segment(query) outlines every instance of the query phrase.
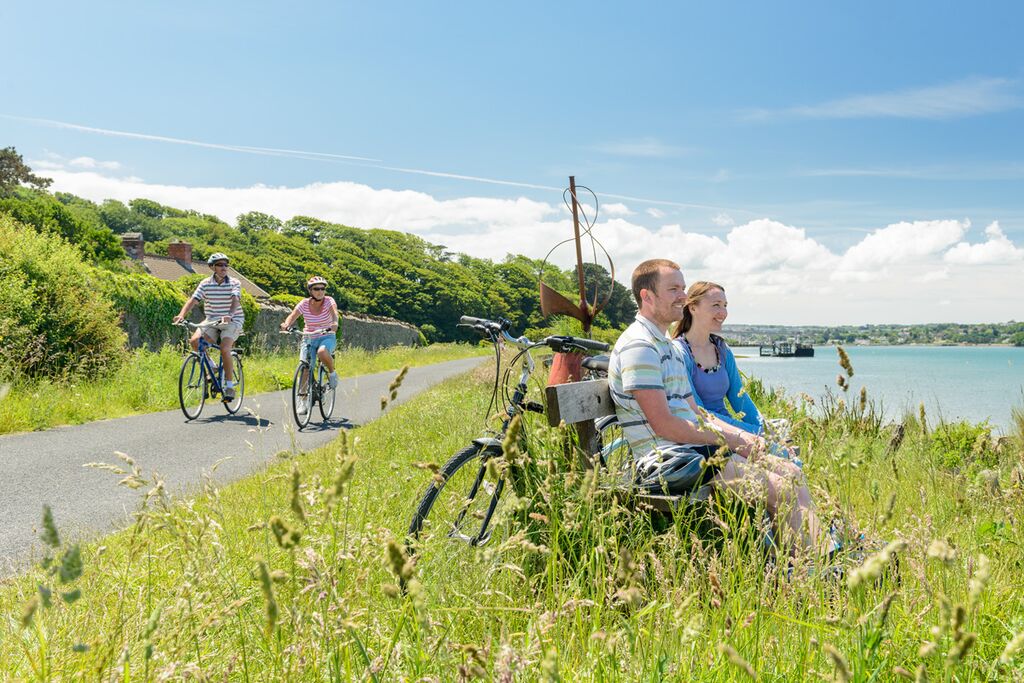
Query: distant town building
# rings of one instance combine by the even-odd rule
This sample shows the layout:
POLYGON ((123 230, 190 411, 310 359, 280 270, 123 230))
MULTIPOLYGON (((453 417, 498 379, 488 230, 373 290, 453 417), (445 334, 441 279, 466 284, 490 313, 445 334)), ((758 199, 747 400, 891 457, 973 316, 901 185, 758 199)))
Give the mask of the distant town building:
MULTIPOLYGON (((168 244, 168 256, 159 256, 145 253, 145 244, 142 233, 123 233, 121 239, 122 245, 132 262, 141 265, 144 271, 162 280, 171 281, 190 274, 212 275, 212 268, 204 261, 192 262, 192 246, 189 242, 177 241, 168 244)), ((259 300, 269 300, 270 294, 229 266, 228 271, 231 276, 238 279, 245 290, 259 300)))

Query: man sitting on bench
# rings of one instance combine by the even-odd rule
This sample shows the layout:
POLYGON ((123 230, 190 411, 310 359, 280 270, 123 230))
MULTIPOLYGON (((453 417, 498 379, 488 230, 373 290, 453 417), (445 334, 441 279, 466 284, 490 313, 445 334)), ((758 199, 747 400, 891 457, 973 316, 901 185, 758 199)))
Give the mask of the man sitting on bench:
POLYGON ((685 281, 678 265, 668 259, 643 261, 632 273, 632 290, 639 309, 636 319, 619 337, 609 360, 608 383, 620 425, 634 455, 638 485, 651 493, 687 494, 707 483, 736 492, 749 505, 763 500, 779 535, 789 529, 795 547, 828 556, 837 546, 821 526, 801 470, 790 461, 768 454, 766 441, 725 422, 696 407, 682 354, 667 336, 669 326, 682 318, 687 299, 685 281), (724 444, 721 458, 714 457, 724 444))

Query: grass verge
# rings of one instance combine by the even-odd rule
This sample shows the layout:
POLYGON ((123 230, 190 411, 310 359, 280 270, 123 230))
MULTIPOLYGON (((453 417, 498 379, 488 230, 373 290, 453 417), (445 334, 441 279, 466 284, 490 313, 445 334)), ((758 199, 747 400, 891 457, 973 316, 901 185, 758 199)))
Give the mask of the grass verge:
POLYGON ((54 561, 0 587, 0 661, 7 677, 18 679, 96 679, 419 680, 718 680, 894 679, 986 680, 1020 674, 1024 644, 1024 598, 1019 577, 1024 561, 1024 480, 1019 451, 1001 450, 992 469, 980 469, 970 457, 955 470, 918 415, 879 430, 856 406, 811 419, 803 408, 775 394, 770 407, 792 418, 820 510, 855 524, 874 539, 894 542, 889 552, 853 559, 842 581, 764 564, 755 548, 761 538, 753 520, 716 504, 701 521, 684 515, 669 523, 622 504, 563 461, 556 431, 529 424, 530 454, 505 464, 523 485, 505 497, 496 538, 485 548, 454 547, 440 532, 425 542, 412 563, 398 545, 432 469, 479 432, 476 417, 485 409, 490 382, 484 367, 470 377, 449 381, 335 442, 219 490, 211 484, 196 499, 174 504, 147 472, 130 480, 151 491, 134 527, 79 550, 59 542, 55 526, 42 524, 54 561))

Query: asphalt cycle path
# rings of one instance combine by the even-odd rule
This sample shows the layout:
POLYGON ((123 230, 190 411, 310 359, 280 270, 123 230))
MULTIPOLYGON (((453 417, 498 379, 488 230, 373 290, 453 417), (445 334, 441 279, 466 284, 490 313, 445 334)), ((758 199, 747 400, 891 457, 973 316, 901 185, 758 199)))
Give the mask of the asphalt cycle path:
MULTIPOLYGON (((39 556, 39 534, 44 504, 51 507, 63 540, 93 537, 127 525, 149 485, 136 490, 116 485, 120 477, 108 471, 83 467, 86 462, 107 462, 127 468, 114 452, 129 454, 146 475, 158 472, 173 496, 199 491, 204 474, 220 484, 247 476, 270 461, 282 450, 306 451, 335 439, 340 429, 362 425, 381 416, 380 400, 397 371, 340 379, 334 413, 329 423, 323 424, 316 406, 309 426, 297 432, 291 411, 291 390, 245 396, 241 411, 230 416, 220 402, 208 400, 199 418, 188 423, 180 409, 0 437, 0 511, 3 525, 0 534, 0 576, 10 574, 39 556)), ((409 371, 389 409, 437 383, 475 368, 487 359, 477 357, 413 368, 409 371)))

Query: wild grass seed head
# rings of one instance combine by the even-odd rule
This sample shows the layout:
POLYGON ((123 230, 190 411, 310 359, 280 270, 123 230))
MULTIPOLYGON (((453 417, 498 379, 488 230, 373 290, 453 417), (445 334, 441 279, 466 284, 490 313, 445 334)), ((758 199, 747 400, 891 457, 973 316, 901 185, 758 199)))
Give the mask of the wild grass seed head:
POLYGON ((901 540, 890 541, 881 551, 868 557, 862 565, 851 572, 848 579, 848 584, 851 589, 855 589, 865 584, 878 580, 883 574, 892 561, 894 556, 906 546, 906 542, 901 540))
POLYGON ((265 631, 268 637, 275 631, 278 616, 278 605, 274 593, 272 578, 266 562, 261 559, 257 561, 258 578, 265 600, 265 631))
POLYGON ((838 353, 840 366, 845 370, 847 377, 853 378, 854 374, 854 370, 847 352, 841 345, 836 347, 838 353))
POLYGON ((719 643, 718 648, 719 652, 723 654, 729 662, 731 664, 748 677, 754 680, 758 680, 758 675, 751 664, 742 657, 735 648, 726 643, 719 643))
POLYGON ((822 647, 833 663, 836 671, 836 678, 843 683, 847 683, 852 679, 853 675, 848 662, 839 650, 831 643, 825 642, 822 647))
POLYGON ((1024 650, 1024 631, 1021 631, 1008 641, 1003 651, 998 660, 998 663, 1003 666, 1009 665, 1019 651, 1024 650))
POLYGON ((302 503, 301 492, 301 474, 297 462, 293 466, 291 477, 291 490, 290 505, 291 509, 296 515, 301 522, 306 523, 306 514, 302 503))
POLYGON ((277 515, 273 515, 269 521, 269 525, 279 546, 283 549, 289 550, 296 547, 300 542, 302 533, 292 527, 283 519, 277 515))
POLYGON ((43 509, 43 516, 42 523, 43 531, 41 538, 45 544, 51 548, 55 549, 60 546, 60 539, 59 535, 50 506, 44 504, 43 509))
POLYGON ((927 557, 937 560, 949 566, 957 560, 957 551, 944 539, 935 539, 929 545, 926 552, 927 557))
POLYGON ((989 559, 985 554, 981 554, 978 558, 977 566, 973 575, 969 580, 969 605, 972 609, 977 605, 989 581, 991 572, 989 559))

